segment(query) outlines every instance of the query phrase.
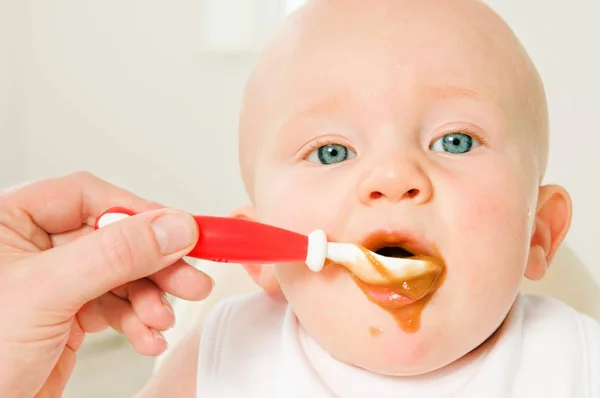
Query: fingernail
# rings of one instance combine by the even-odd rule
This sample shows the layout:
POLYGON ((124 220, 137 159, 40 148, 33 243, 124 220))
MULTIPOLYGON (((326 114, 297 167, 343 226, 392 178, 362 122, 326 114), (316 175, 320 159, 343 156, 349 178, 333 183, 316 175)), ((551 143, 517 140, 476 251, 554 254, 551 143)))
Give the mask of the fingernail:
POLYGON ((165 343, 167 342, 163 334, 159 331, 155 329, 151 329, 153 337, 157 339, 163 340, 165 343))
POLYGON ((153 221, 152 228, 159 246, 160 250, 163 255, 171 254, 181 250, 195 243, 194 240, 196 236, 196 224, 192 217, 179 213, 168 213, 153 221))
POLYGON ((172 315, 173 319, 173 321, 170 327, 171 328, 175 326, 175 315, 172 306, 168 300, 165 294, 162 294, 161 296, 161 300, 163 304, 163 307, 172 315))
POLYGON ((166 294, 161 294, 161 300, 165 309, 166 309, 172 314, 174 314, 172 307, 166 296, 166 294))

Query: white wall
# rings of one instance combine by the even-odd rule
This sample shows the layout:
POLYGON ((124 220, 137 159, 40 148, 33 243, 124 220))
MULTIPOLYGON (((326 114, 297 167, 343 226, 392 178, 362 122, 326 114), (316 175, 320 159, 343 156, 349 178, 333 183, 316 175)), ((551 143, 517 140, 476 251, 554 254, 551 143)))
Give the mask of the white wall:
MULTIPOLYGON (((17 181, 85 169, 153 199, 194 212, 225 214, 245 200, 237 170, 236 145, 237 110, 242 87, 252 62, 252 55, 215 56, 202 53, 200 47, 201 0, 162 1, 154 0, 67 0, 63 1, 31 0, 3 0, 0 15, 0 55, 8 61, 0 64, 0 130, 2 141, 0 152, 0 187, 17 181), (18 2, 26 12, 20 30, 10 16, 18 11, 18 2), (17 49, 10 32, 21 30, 21 40, 17 49), (23 83, 18 92, 14 90, 19 75, 23 83)), ((600 141, 596 118, 599 107, 600 78, 596 74, 600 67, 599 45, 600 27, 594 17, 600 14, 600 3, 590 0, 551 3, 544 0, 488 0, 511 23, 533 56, 546 82, 552 116, 553 144, 547 181, 564 184, 571 192, 575 203, 575 220, 567 242, 600 279, 600 264, 595 260, 596 226, 600 224, 596 170, 600 170, 600 159, 596 154, 600 141)))
POLYGON ((18 71, 20 63, 18 44, 20 33, 19 23, 20 17, 20 9, 18 0, 0 0, 0 191, 6 186, 18 183, 25 175, 21 173, 19 152, 21 148, 18 138, 18 91, 19 75, 18 71))
POLYGON ((26 161, 22 166, 27 177, 40 177, 85 169, 155 200, 195 212, 226 213, 245 199, 238 176, 236 136, 238 103, 252 60, 251 56, 213 56, 200 52, 199 44, 200 2, 189 0, 173 2, 154 1, 88 0, 52 1, 30 0, 28 37, 24 45, 24 77, 21 139, 26 152, 26 161))

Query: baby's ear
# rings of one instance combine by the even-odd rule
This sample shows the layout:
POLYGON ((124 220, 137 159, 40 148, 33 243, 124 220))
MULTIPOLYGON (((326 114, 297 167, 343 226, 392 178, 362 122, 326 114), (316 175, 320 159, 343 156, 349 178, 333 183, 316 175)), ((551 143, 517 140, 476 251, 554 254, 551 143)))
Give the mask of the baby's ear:
POLYGON ((527 266, 525 272, 525 277, 531 280, 539 280, 544 276, 556 252, 562 243, 570 227, 572 216, 572 204, 570 196, 566 190, 562 187, 554 185, 547 185, 540 188, 534 228, 531 240, 529 257, 527 266))
MULTIPOLYGON (((268 294, 272 296, 278 296, 281 292, 280 287, 275 274, 274 264, 242 264, 245 269, 253 281, 268 294)), ((231 217, 253 221, 257 221, 256 211, 254 206, 245 206, 232 212, 231 217)))

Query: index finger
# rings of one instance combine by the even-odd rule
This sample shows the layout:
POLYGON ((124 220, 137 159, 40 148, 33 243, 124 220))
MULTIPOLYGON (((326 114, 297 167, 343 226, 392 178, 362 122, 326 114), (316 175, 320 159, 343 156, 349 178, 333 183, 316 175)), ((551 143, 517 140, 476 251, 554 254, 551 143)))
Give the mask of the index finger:
POLYGON ((32 221, 48 233, 52 234, 70 231, 80 227, 84 224, 93 225, 96 217, 109 207, 120 206, 126 207, 137 213, 145 212, 163 208, 164 206, 144 199, 86 172, 78 172, 64 176, 47 179, 29 184, 14 190, 0 194, 0 208, 17 209, 27 214, 32 221))

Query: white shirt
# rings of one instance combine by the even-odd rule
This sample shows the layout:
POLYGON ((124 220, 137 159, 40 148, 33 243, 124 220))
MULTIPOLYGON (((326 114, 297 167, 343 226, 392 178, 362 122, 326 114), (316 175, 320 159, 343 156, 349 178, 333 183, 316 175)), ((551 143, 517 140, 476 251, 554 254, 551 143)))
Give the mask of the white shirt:
POLYGON ((522 294, 516 300, 496 341, 484 352, 469 360, 459 360, 436 374, 413 377, 391 377, 379 375, 337 361, 304 332, 290 307, 285 302, 277 302, 259 293, 232 298, 219 303, 208 316, 204 325, 200 348, 197 379, 197 397, 310 397, 378 397, 443 398, 448 397, 475 398, 600 398, 600 324, 553 298, 522 294))

